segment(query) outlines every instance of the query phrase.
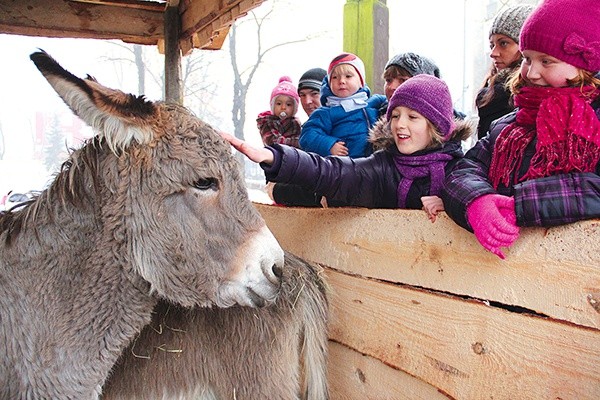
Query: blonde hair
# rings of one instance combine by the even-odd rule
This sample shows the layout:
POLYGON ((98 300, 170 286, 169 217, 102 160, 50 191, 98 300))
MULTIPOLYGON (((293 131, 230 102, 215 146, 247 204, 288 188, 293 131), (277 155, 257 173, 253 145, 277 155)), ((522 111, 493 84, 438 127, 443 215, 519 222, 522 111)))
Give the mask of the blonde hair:
POLYGON ((425 118, 427 122, 428 131, 430 135, 431 141, 431 143, 424 149, 431 149, 441 147, 445 141, 444 137, 435 126, 428 118, 425 118))
POLYGON ((344 64, 339 64, 335 66, 332 70, 330 74, 330 78, 333 75, 337 74, 339 75, 343 75, 347 74, 351 72, 355 74, 359 79, 360 81, 360 75, 356 69, 355 67, 350 64, 342 63, 344 64))

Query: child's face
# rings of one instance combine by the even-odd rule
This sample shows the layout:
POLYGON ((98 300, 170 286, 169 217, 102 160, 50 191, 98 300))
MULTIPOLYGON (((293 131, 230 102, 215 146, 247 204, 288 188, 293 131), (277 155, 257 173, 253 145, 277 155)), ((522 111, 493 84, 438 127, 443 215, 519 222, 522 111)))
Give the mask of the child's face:
POLYGON ((390 127, 394 140, 399 152, 405 155, 409 155, 426 148, 432 144, 432 135, 428 124, 428 120, 420 113, 404 106, 394 108, 391 114, 390 127))
POLYGON ((519 50, 519 46, 517 43, 507 36, 502 34, 495 34, 490 37, 490 47, 491 51, 490 56, 492 58, 494 65, 497 70, 501 70, 507 68, 520 59, 521 54, 519 50))
POLYGON ((280 95, 275 98, 273 105, 273 111, 274 115, 278 116, 282 119, 293 116, 294 112, 294 108, 295 102, 290 96, 280 95))
POLYGON ((298 92, 302 106, 307 115, 310 116, 314 110, 321 106, 320 99, 320 92, 321 91, 309 88, 304 88, 306 89, 302 89, 298 92))
POLYGON ((389 100, 393 94, 396 89, 407 80, 412 76, 409 75, 398 75, 394 77, 386 77, 385 79, 384 90, 386 98, 389 100))
POLYGON ((574 66, 544 53, 532 50, 524 50, 520 73, 522 78, 533 85, 551 87, 565 87, 569 85, 567 80, 573 79, 578 76, 578 69, 574 66))
POLYGON ((330 82, 329 80, 330 87, 334 95, 341 98, 349 97, 358 91, 362 87, 360 77, 354 67, 348 64, 340 64, 333 69, 330 76, 330 82))

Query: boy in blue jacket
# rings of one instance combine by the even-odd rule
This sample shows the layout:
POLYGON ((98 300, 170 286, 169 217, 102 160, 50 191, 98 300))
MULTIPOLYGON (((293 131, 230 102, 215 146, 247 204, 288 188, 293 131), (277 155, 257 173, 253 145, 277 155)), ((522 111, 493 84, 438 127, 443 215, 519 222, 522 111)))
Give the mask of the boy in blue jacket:
POLYGON ((368 140, 369 130, 378 119, 378 110, 386 101, 385 95, 371 95, 370 90, 365 83, 365 69, 362 60, 354 54, 348 53, 342 53, 333 59, 330 64, 321 89, 321 107, 314 111, 302 127, 300 138, 300 146, 303 150, 316 153, 322 156, 334 155, 354 158, 367 156, 373 152, 368 140))

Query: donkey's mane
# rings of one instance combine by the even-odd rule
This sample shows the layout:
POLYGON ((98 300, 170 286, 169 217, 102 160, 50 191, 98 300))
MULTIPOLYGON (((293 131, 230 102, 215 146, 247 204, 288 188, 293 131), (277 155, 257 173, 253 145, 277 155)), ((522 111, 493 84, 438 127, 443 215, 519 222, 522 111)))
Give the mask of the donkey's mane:
POLYGON ((94 137, 85 141, 81 148, 75 150, 71 148, 69 157, 61 166, 51 185, 20 209, 13 211, 7 211, 0 213, 0 234, 6 232, 5 242, 8 246, 16 239, 24 228, 29 226, 36 227, 36 220, 43 212, 51 219, 59 219, 60 211, 70 207, 77 209, 92 209, 98 206, 94 203, 98 197, 100 189, 99 169, 100 161, 107 153, 107 147, 103 138, 94 137))

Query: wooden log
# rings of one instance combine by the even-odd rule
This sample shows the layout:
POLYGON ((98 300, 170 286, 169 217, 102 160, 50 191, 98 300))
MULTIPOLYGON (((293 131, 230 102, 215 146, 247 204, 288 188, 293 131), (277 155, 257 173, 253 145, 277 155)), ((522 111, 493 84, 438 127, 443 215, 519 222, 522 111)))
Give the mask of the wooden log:
POLYGON ((256 204, 271 230, 284 248, 306 259, 347 273, 434 290, 491 302, 501 307, 516 306, 557 319, 592 328, 600 329, 600 252, 596 238, 600 237, 600 220, 593 220, 552 228, 522 228, 520 237, 510 249, 505 251, 506 260, 502 260, 483 249, 473 234, 458 226, 443 213, 433 225, 421 210, 374 210, 355 208, 320 209, 285 207, 256 204))
MULTIPOLYGON (((330 299, 332 308, 331 315, 330 336, 333 340, 426 382, 454 399, 518 399, 522 400, 555 399, 598 400, 600 395, 600 331, 530 315, 516 313, 489 306, 484 303, 349 275, 329 269, 326 276, 333 289, 330 299)), ((336 398, 343 389, 334 381, 340 379, 347 383, 354 372, 348 370, 345 360, 335 357, 337 350, 334 349, 330 375, 336 398)), ((395 383, 385 375, 386 387, 379 389, 386 395, 377 398, 410 398, 409 391, 401 381, 395 383), (385 397, 406 391, 397 397, 385 397)))
POLYGON ((329 341, 329 373, 328 380, 330 384, 331 400, 447 400, 450 398, 443 394, 436 388, 406 373, 393 368, 374 358, 360 353, 333 341, 329 341))

